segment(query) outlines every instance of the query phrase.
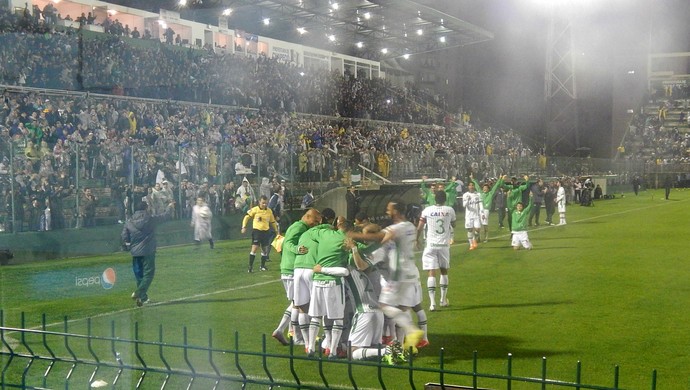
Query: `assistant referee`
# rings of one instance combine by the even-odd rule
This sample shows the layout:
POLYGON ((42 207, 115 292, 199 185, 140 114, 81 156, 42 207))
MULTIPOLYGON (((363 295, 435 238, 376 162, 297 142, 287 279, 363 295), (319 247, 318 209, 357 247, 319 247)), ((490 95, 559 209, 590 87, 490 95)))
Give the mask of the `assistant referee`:
POLYGON ((268 200, 267 197, 262 195, 259 200, 259 204, 249 210, 243 219, 241 231, 242 234, 246 233, 246 228, 249 220, 252 220, 252 245, 249 260, 248 272, 253 273, 253 266, 257 249, 261 246, 261 264, 260 271, 267 271, 265 264, 268 258, 271 233, 269 229, 272 226, 276 234, 280 234, 279 227, 273 214, 272 210, 267 207, 268 200))

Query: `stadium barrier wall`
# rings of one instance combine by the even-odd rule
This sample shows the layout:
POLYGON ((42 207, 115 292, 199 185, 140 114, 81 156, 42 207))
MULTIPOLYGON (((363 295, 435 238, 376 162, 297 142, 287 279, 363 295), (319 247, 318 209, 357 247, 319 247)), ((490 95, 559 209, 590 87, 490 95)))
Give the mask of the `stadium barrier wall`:
MULTIPOLYGON (((70 321, 65 317, 62 331, 48 331, 45 314, 40 325, 28 324, 23 312, 20 319, 20 327, 5 326, 4 312, 0 310, 0 361, 2 365, 0 380, 2 388, 111 388, 192 388, 260 388, 258 386, 317 389, 375 387, 384 389, 402 387, 401 378, 405 378, 407 388, 511 389, 513 385, 527 384, 545 389, 584 389, 611 390, 620 389, 619 367, 614 365, 611 386, 582 383, 582 365, 578 361, 574 368, 574 381, 565 381, 548 378, 547 357, 542 358, 539 375, 531 376, 516 375, 513 371, 513 358, 510 353, 506 358, 504 374, 480 372, 478 353, 474 352, 471 361, 472 369, 464 371, 445 369, 444 347, 439 350, 438 366, 417 366, 413 354, 394 365, 383 364, 380 359, 373 361, 358 361, 351 358, 331 360, 322 355, 311 358, 299 351, 302 347, 289 344, 287 353, 270 353, 266 343, 272 339, 263 334, 260 347, 246 348, 249 343, 242 339, 244 348, 240 348, 240 334, 235 330, 232 347, 216 346, 212 331, 208 330, 208 345, 195 345, 188 343, 188 329, 184 326, 181 337, 164 332, 163 325, 159 326, 158 341, 142 341, 138 322, 133 323, 133 334, 129 325, 123 330, 133 338, 122 337, 115 321, 110 322, 110 336, 92 335, 92 319, 86 319, 86 334, 70 332, 70 321)), ((651 373, 649 389, 656 390, 657 370, 651 373)), ((640 389, 646 387, 638 383, 640 389)))
MULTIPOLYGON (((122 250, 120 235, 123 228, 123 224, 116 224, 89 228, 56 230, 37 232, 29 232, 0 235, 0 248, 6 248, 12 251, 14 258, 9 260, 9 264, 100 254, 114 253, 122 250)), ((156 235, 158 246, 167 246, 191 243, 193 239, 193 230, 189 225, 189 219, 164 222, 158 226, 156 235)), ((232 216, 214 217, 213 222, 213 235, 218 239, 225 239, 240 238, 240 233, 242 214, 237 214, 232 216)))

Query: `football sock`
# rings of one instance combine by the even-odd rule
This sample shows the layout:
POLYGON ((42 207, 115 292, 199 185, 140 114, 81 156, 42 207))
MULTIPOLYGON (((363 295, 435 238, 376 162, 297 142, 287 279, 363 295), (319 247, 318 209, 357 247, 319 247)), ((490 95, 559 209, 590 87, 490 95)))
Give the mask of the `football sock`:
POLYGON ((376 358, 385 354, 385 348, 366 347, 364 348, 360 348, 352 352, 352 360, 360 360, 376 358))
POLYGON ((424 331, 424 338, 426 341, 427 337, 427 317, 424 309, 420 309, 420 310, 416 312, 418 319, 418 327, 422 330, 424 331))
POLYGON ((311 347, 311 339, 309 338, 310 330, 310 318, 308 314, 300 312, 298 316, 299 329, 302 334, 303 339, 307 348, 311 347))
POLYGON ((255 259, 256 256, 255 253, 251 252, 249 256, 249 269, 252 269, 255 259))
POLYGON ((317 344, 316 346, 317 337, 320 325, 321 317, 312 317, 309 326, 309 346, 308 344, 309 351, 317 351, 317 344))
POLYGON ((449 278, 447 274, 445 275, 440 275, 439 281, 441 293, 441 302, 445 302, 447 298, 447 294, 449 278))
POLYGON ((288 307, 285 310, 281 318, 281 320, 277 328, 276 329, 277 332, 283 333, 290 323, 292 311, 292 303, 290 303, 288 307))
POLYGON ((332 321, 332 325, 330 345, 331 355, 336 355, 337 351, 343 331, 343 319, 336 319, 332 321))
POLYGON ((435 305, 436 279, 434 276, 428 276, 427 281, 427 286, 428 294, 430 301, 430 305, 435 305))
POLYGON ((299 310, 295 307, 293 307, 291 311, 291 320, 290 318, 291 325, 291 329, 293 333, 295 342, 296 341, 300 341, 304 339, 303 338, 300 328, 299 323, 299 310))

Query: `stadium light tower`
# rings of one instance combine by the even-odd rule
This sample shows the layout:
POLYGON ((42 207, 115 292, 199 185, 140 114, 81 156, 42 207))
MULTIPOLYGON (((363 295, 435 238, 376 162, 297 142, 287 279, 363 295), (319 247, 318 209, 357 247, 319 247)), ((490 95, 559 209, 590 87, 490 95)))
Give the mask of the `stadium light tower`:
POLYGON ((548 29, 547 33, 544 95, 545 103, 545 130, 544 149, 546 155, 572 153, 580 148, 578 112, 578 102, 573 39, 573 26, 572 13, 566 9, 573 5, 573 1, 554 1, 545 4, 549 9, 548 29))

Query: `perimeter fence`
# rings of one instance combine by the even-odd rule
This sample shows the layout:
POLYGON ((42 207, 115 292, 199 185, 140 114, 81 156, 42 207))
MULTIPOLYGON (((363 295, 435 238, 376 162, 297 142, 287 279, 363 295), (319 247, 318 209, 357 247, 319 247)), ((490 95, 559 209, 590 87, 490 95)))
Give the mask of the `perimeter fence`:
MULTIPOLYGON (((143 340, 138 322, 134 322, 130 338, 122 337, 114 321, 110 324, 110 336, 93 335, 92 319, 86 320, 86 333, 73 333, 69 319, 65 318, 61 331, 50 331, 44 314, 40 326, 28 328, 23 313, 20 327, 4 326, 4 316, 0 310, 0 337, 3 345, 0 353, 2 389, 18 388, 25 389, 69 388, 158 389, 210 389, 263 388, 348 389, 373 388, 389 389, 410 388, 442 389, 447 388, 476 389, 578 389, 613 390, 621 389, 619 367, 614 367, 610 385, 587 384, 582 381, 582 367, 579 361, 575 368, 573 382, 549 378, 547 358, 542 358, 540 374, 534 377, 517 375, 513 369, 513 358, 510 354, 505 358, 505 373, 482 372, 479 368, 480 359, 477 352, 473 352, 470 370, 464 371, 448 369, 443 347, 439 353, 437 366, 418 365, 413 355, 399 365, 390 365, 376 361, 358 361, 351 358, 330 360, 323 356, 311 358, 302 353, 294 353, 302 347, 290 344, 288 353, 272 353, 267 346, 267 336, 263 335, 259 348, 248 348, 237 331, 233 336, 233 345, 229 348, 215 345, 213 332, 209 329, 207 345, 195 345, 190 342, 187 327, 183 328, 180 342, 170 342, 165 338, 174 339, 159 325, 158 340, 143 340)), ((655 390, 657 385, 657 370, 651 373, 648 388, 655 390)))

